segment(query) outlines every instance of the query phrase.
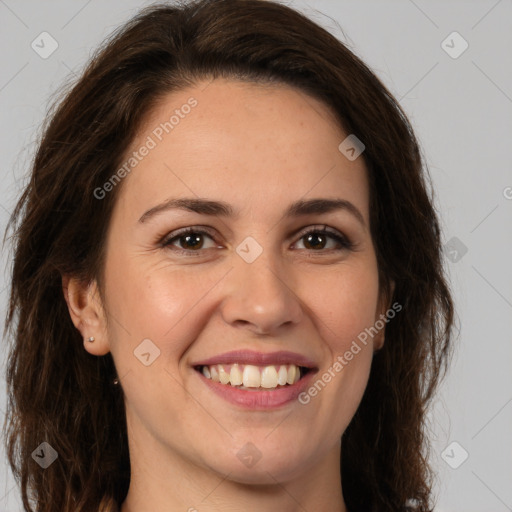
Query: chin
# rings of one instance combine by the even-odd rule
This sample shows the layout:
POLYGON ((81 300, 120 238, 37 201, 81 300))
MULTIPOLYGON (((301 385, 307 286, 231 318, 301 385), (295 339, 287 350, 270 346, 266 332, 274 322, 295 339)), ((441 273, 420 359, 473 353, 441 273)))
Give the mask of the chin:
POLYGON ((229 480, 243 484, 264 485, 293 480, 305 472, 315 458, 315 454, 307 454, 297 449, 297 443, 290 451, 288 447, 284 450, 268 444, 259 450, 252 442, 247 442, 239 449, 234 449, 222 460, 211 461, 210 468, 224 477, 228 475, 229 480))

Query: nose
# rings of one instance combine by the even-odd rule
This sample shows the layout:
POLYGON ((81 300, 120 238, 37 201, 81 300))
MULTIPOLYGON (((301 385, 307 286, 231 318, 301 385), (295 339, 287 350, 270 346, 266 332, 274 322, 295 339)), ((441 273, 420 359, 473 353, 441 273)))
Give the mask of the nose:
POLYGON ((294 293, 291 272, 277 261, 278 256, 272 256, 269 251, 264 251, 253 263, 248 263, 241 258, 235 255, 234 267, 227 277, 224 290, 225 297, 221 305, 221 313, 224 321, 238 328, 245 327, 257 334, 275 334, 286 325, 289 327, 300 322, 303 315, 303 308, 298 296, 294 293))

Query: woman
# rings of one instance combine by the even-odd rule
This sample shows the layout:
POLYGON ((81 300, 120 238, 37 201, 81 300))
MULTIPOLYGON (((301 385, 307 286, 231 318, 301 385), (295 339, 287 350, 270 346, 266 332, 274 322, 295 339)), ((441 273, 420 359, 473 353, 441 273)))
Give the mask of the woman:
POLYGON ((30 180, 10 220, 15 246, 8 324, 13 339, 7 375, 9 398, 6 439, 10 464, 20 482, 25 511, 122 511, 312 510, 367 511, 432 510, 432 476, 428 465, 424 421, 426 408, 447 366, 454 309, 442 268, 439 227, 416 139, 401 108, 371 71, 338 40, 290 7, 262 0, 200 0, 181 6, 155 6, 145 10, 119 30, 94 57, 80 79, 52 113, 36 155, 30 180))

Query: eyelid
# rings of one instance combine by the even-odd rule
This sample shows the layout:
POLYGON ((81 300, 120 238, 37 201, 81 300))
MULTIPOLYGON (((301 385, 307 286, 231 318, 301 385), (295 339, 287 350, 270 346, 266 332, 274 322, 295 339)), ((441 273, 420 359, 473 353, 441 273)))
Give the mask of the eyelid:
POLYGON ((342 232, 336 229, 323 224, 324 225, 311 225, 296 232, 293 236, 295 238, 299 241, 305 236, 311 233, 324 233, 328 235, 338 243, 341 247, 341 249, 322 250, 316 251, 312 250, 307 252, 313 253, 327 253, 331 251, 337 251, 348 250, 352 251, 355 250, 356 244, 346 235, 342 232))
POLYGON ((324 224, 320 225, 321 224, 314 224, 316 225, 311 225, 301 229, 292 235, 293 238, 301 238, 311 232, 323 232, 334 235, 338 236, 347 240, 348 243, 348 237, 338 230, 330 227, 324 224))
MULTIPOLYGON (((316 253, 326 253, 334 251, 350 250, 354 250, 356 244, 342 232, 326 225, 310 225, 295 232, 290 236, 297 240, 293 244, 298 242, 305 236, 311 233, 324 233, 328 235, 338 243, 342 247, 337 249, 320 250, 316 251, 312 250, 307 250, 307 252, 316 253)), ((198 225, 196 226, 189 226, 172 231, 160 239, 160 245, 164 248, 170 247, 172 240, 179 238, 189 233, 201 234, 209 236, 216 243, 215 229, 206 226, 198 225)), ((198 255, 206 249, 192 250, 175 247, 171 250, 178 252, 189 254, 194 253, 198 255)))
MULTIPOLYGON (((176 229, 160 238, 159 244, 164 248, 170 245, 170 241, 190 233, 206 234, 215 241, 215 234, 213 229, 206 226, 198 225, 196 226, 189 226, 182 228, 176 229)), ((194 251, 177 248, 175 249, 179 251, 181 250, 187 252, 201 252, 199 251, 194 251)))

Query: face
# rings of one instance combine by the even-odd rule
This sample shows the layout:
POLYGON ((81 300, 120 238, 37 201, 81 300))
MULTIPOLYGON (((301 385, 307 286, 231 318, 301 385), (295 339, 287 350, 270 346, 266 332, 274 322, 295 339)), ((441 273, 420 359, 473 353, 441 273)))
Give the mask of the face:
POLYGON ((167 95, 146 120, 128 155, 138 160, 123 180, 108 231, 104 283, 106 329, 91 352, 103 347, 112 353, 125 396, 132 461, 147 458, 163 468, 167 461, 201 471, 214 472, 240 482, 287 481, 326 462, 339 464, 340 437, 357 409, 368 380, 373 352, 382 341, 380 334, 345 357, 364 329, 373 326, 385 309, 379 300, 377 264, 369 228, 369 189, 363 157, 350 160, 337 148, 346 136, 324 104, 288 86, 266 86, 219 79, 167 95))

